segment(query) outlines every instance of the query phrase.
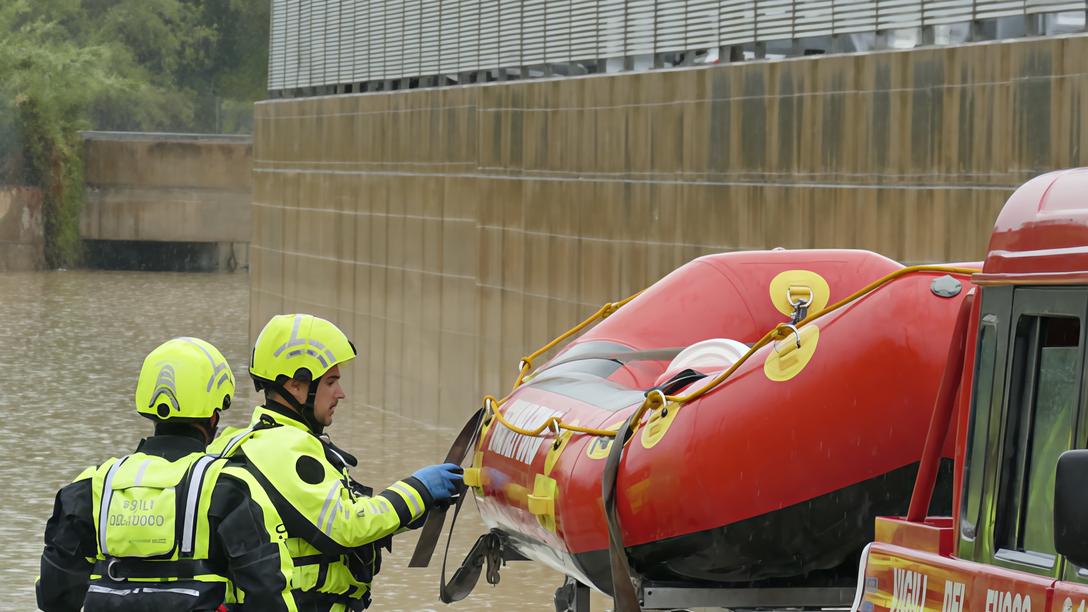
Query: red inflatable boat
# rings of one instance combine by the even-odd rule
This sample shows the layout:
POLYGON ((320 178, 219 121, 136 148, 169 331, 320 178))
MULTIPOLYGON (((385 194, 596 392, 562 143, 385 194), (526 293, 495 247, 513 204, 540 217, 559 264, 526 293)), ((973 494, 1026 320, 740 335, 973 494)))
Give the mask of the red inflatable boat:
MULTIPOLYGON (((871 539, 874 516, 905 513, 960 303, 971 288, 967 275, 918 270, 898 277, 752 353, 729 377, 698 399, 648 413, 623 452, 618 469, 616 507, 628 559, 636 574, 653 581, 722 585, 854 584, 858 552, 871 539)), ((904 267, 872 252, 849 250, 774 251, 708 255, 679 268, 565 347, 528 377, 498 408, 506 422, 530 430, 556 417, 569 425, 614 430, 639 409, 651 389, 673 397, 694 392, 734 365, 770 329, 801 320, 904 267)), ((473 487, 483 518, 518 552, 606 592, 612 592, 606 518, 602 505, 602 470, 613 439, 567 431, 549 431, 537 437, 518 434, 493 417, 482 426, 466 481, 473 487)), ((934 505, 949 503, 939 495, 934 505)))

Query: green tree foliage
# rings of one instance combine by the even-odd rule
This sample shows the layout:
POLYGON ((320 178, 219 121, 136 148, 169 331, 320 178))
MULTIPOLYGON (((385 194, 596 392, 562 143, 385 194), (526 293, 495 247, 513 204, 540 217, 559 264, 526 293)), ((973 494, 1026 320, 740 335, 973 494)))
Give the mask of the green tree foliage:
POLYGON ((2 0, 0 8, 0 154, 0 181, 39 185, 45 193, 47 260, 51 266, 73 265, 79 258, 78 222, 83 180, 78 130, 116 130, 220 132, 248 131, 252 123, 252 103, 265 95, 269 3, 265 0, 2 0))
POLYGON ((268 45, 271 1, 267 0, 203 0, 202 4, 202 22, 210 27, 216 34, 208 70, 211 79, 206 81, 198 73, 190 82, 210 85, 203 97, 205 101, 220 105, 208 113, 208 119, 217 121, 217 131, 252 131, 252 102, 264 98, 267 90, 268 45))

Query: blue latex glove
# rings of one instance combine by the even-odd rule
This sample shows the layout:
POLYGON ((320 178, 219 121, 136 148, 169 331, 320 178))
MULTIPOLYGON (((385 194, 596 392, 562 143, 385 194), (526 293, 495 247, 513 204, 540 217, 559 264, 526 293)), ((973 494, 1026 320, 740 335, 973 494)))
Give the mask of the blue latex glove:
POLYGON ((418 470, 411 475, 422 482, 430 494, 435 504, 449 502, 454 495, 458 493, 463 483, 463 468, 459 465, 451 463, 445 463, 426 467, 418 470))

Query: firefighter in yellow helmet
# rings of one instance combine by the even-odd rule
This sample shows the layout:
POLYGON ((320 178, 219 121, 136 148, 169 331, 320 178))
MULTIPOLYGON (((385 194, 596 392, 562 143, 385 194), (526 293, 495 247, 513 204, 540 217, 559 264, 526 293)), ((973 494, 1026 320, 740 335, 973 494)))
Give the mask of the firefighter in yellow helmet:
POLYGON ((137 411, 155 422, 154 435, 141 441, 134 453, 85 470, 75 481, 58 491, 52 516, 46 526, 40 577, 36 585, 38 607, 47 612, 75 612, 132 611, 297 610, 289 588, 291 567, 282 524, 263 491, 248 471, 204 452, 214 434, 222 410, 229 408, 235 387, 234 377, 224 357, 213 345, 195 338, 174 338, 156 348, 145 358, 135 393, 137 411))
POLYGON ((272 317, 256 340, 249 370, 258 390, 265 392, 265 404, 255 409, 249 429, 225 431, 208 450, 244 458, 247 466, 265 488, 286 526, 289 550, 294 559, 293 587, 300 610, 323 611, 364 610, 370 603, 370 583, 380 567, 380 550, 396 532, 419 525, 431 507, 449 502, 462 486, 462 467, 452 464, 429 466, 377 493, 353 480, 347 470, 358 462, 321 433, 332 422, 337 403, 346 396, 340 385, 340 366, 356 357, 355 347, 335 324, 312 315, 296 314, 272 317))

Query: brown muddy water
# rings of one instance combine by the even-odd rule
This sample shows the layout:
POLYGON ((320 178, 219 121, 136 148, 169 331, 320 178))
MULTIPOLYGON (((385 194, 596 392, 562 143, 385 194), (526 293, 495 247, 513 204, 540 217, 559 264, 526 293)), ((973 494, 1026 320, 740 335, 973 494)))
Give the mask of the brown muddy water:
MULTIPOLYGON (((215 344, 227 357, 240 384, 233 408, 226 413, 225 425, 243 425, 256 398, 248 379, 248 280, 247 275, 81 271, 0 274, 0 406, 3 416, 0 432, 0 573, 8 586, 0 610, 35 610, 34 584, 42 548, 42 533, 57 490, 85 467, 131 451, 152 430, 149 422, 135 413, 132 397, 142 357, 164 340, 181 335, 201 337, 215 344)), ((473 596, 450 607, 437 600, 439 553, 429 569, 408 569, 407 564, 416 534, 400 535, 375 584, 375 610, 405 611, 444 610, 553 610, 552 595, 562 576, 531 562, 514 562, 503 569, 501 583, 495 588, 481 582, 473 596)), ((379 487, 442 459, 456 431, 414 422, 377 409, 353 406, 350 397, 338 407, 335 424, 328 430, 335 441, 357 455, 361 464, 353 471, 358 480, 379 487)), ((475 538, 486 530, 470 500, 459 517, 450 564, 457 565, 475 538)), ((607 610, 607 600, 595 593, 593 611, 607 610)))

